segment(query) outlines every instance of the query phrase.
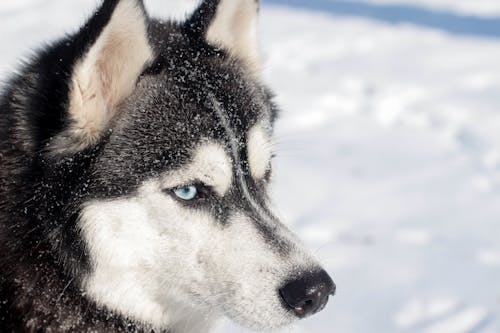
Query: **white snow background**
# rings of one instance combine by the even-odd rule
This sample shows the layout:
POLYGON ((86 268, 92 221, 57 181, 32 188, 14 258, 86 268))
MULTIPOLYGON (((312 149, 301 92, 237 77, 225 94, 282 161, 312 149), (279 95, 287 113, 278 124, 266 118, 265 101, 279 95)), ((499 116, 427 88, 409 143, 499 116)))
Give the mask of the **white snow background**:
MULTIPOLYGON (((377 20, 275 5, 264 0, 261 23, 262 46, 265 57, 265 79, 276 91, 283 110, 277 131, 276 192, 277 206, 292 229, 300 235, 328 268, 338 286, 338 292, 324 311, 283 331, 309 333, 386 333, 397 332, 450 333, 500 333, 500 37, 454 35, 439 29, 407 24, 392 24, 377 20)), ((79 26, 97 4, 96 0, 1 0, 0 5, 0 72, 2 80, 31 49, 79 26)), ((500 17, 500 0, 366 0, 375 4, 396 3, 483 17, 500 17)), ((195 0, 145 0, 148 10, 155 16, 179 15, 193 7, 195 0)), ((249 332, 232 324, 225 324, 221 332, 249 332)))

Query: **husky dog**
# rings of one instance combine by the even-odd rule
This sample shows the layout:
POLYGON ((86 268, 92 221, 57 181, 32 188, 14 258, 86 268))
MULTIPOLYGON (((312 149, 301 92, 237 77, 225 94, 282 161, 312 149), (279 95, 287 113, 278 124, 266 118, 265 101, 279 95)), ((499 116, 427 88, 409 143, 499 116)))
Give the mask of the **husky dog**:
POLYGON ((68 36, 39 51, 8 83, 0 101, 0 332, 208 332, 218 317, 225 316, 246 327, 259 331, 281 327, 323 309, 336 287, 329 276, 271 210, 267 191, 271 177, 272 133, 277 111, 268 88, 262 84, 256 25, 259 5, 257 0, 204 0, 185 22, 163 22, 149 18, 141 0, 106 0, 78 32, 68 36))

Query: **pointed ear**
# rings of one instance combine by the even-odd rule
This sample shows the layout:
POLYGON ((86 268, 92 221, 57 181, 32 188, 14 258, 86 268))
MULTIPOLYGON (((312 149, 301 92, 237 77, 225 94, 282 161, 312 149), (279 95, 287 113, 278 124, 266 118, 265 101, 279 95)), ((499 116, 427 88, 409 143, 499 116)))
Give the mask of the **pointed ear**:
MULTIPOLYGON (((148 18, 141 0, 104 0, 102 7, 95 15, 101 17, 107 15, 102 11, 112 11, 107 13, 109 20, 102 28, 95 39, 73 68, 70 86, 69 99, 69 126, 63 136, 67 139, 71 139, 71 143, 66 142, 66 147, 62 150, 79 150, 97 142, 110 121, 117 113, 118 105, 133 92, 137 80, 146 64, 152 59, 153 53, 148 41, 148 18)), ((86 28, 91 30, 95 17, 87 23, 86 28)))
POLYGON ((259 0, 204 0, 188 22, 189 25, 198 29, 203 35, 208 43, 225 48, 234 56, 243 61, 255 75, 259 75, 261 67, 258 37, 258 22, 259 0))

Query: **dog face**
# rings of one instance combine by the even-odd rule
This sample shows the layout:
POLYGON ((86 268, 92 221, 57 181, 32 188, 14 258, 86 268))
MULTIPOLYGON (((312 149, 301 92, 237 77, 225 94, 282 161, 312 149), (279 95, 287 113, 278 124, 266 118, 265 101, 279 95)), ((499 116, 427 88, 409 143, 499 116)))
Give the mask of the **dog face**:
POLYGON ((205 1, 184 24, 165 23, 149 20, 141 3, 136 0, 105 1, 95 17, 109 17, 85 53, 74 65, 68 100, 68 120, 66 128, 52 140, 47 149, 52 156, 67 156, 89 149, 98 151, 90 166, 91 172, 80 208, 78 228, 89 254, 90 268, 82 282, 86 295, 96 303, 155 328, 190 329, 201 332, 216 316, 225 315, 245 326, 259 330, 279 327, 322 309, 335 288, 332 281, 317 262, 273 213, 268 196, 268 186, 272 173, 272 133, 276 111, 269 92, 260 81, 255 29, 258 2, 251 0, 205 1))

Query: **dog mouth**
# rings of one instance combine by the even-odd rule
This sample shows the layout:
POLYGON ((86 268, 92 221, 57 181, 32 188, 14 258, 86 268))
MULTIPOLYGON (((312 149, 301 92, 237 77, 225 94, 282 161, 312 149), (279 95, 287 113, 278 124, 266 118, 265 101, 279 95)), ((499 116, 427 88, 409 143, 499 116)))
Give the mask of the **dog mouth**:
POLYGON ((262 289, 257 293, 250 292, 254 297, 246 297, 241 295, 239 291, 232 295, 236 298, 228 301, 224 307, 224 315, 241 325, 248 328, 259 331, 263 331, 278 329, 286 327, 294 322, 311 316, 323 310, 326 306, 329 300, 336 293, 336 286, 328 274, 323 270, 319 269, 284 280, 281 287, 276 288, 273 292, 262 289))
POLYGON ((223 303, 220 314, 244 327, 259 331, 265 331, 284 328, 298 321, 314 315, 324 310, 337 291, 336 285, 326 271, 322 269, 318 269, 299 274, 284 274, 279 277, 261 276, 251 282, 245 281, 224 289, 233 291, 218 300, 219 307, 223 303))

